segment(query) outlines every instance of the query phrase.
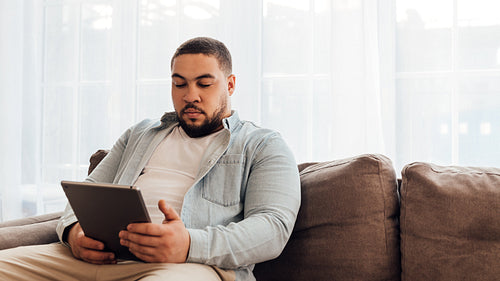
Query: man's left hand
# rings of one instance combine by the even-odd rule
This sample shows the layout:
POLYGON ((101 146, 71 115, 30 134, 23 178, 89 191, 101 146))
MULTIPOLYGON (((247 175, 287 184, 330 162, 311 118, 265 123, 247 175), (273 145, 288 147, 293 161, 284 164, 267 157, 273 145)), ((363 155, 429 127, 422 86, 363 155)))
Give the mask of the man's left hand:
POLYGON ((157 205, 164 215, 165 219, 162 224, 144 223, 135 223, 127 225, 127 230, 123 230, 119 234, 121 245, 128 247, 133 254, 140 259, 146 262, 171 263, 182 263, 186 261, 190 244, 190 236, 188 231, 175 210, 166 204, 165 200, 160 200, 157 205))

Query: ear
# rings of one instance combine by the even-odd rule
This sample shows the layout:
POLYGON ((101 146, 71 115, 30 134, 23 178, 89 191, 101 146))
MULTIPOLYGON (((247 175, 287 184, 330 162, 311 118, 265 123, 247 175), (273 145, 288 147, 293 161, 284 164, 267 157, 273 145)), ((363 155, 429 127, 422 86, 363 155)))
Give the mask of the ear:
POLYGON ((229 95, 231 97, 235 90, 235 76, 236 75, 232 74, 227 78, 227 87, 229 95))

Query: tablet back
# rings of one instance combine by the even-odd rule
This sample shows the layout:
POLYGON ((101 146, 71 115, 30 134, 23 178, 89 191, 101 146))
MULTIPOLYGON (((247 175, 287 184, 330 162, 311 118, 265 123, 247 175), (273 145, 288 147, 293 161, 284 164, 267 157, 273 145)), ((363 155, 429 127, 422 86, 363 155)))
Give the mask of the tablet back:
POLYGON ((120 231, 125 229, 129 223, 146 222, 151 221, 142 197, 140 190, 132 186, 82 182, 62 181, 61 184, 72 208, 86 236, 103 242, 106 246, 105 251, 113 251, 118 259, 138 259, 125 247, 120 245, 118 236, 120 231))

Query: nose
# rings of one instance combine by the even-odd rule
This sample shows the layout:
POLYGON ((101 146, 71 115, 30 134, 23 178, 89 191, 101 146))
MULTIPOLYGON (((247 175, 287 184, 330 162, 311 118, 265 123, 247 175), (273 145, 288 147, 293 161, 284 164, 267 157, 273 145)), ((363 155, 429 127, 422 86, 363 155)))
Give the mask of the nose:
POLYGON ((200 98, 198 90, 197 91, 196 87, 188 87, 184 94, 183 99, 186 103, 189 103, 200 102, 200 98))

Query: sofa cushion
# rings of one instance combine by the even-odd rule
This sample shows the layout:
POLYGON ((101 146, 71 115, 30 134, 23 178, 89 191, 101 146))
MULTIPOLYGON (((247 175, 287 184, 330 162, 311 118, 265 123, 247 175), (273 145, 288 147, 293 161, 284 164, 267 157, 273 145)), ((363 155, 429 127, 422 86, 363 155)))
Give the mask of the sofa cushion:
POLYGON ((499 280, 500 272, 500 168, 445 167, 424 163, 414 163, 404 167, 402 172, 401 201, 401 241, 402 263, 402 280, 499 280))
POLYGON ((354 158, 314 164, 310 163, 299 165, 301 182, 302 202, 295 227, 290 240, 281 255, 276 259, 256 265, 254 272, 258 281, 274 280, 400 280, 399 238, 398 223, 398 202, 396 177, 390 160, 382 155, 362 155, 354 158))
POLYGON ((109 152, 109 150, 105 150, 99 149, 99 150, 92 154, 89 161, 90 162, 88 170, 88 174, 89 176, 92 172, 102 160, 109 152))
POLYGON ((58 241, 58 238, 56 232, 56 226, 59 218, 62 213, 58 212, 59 213, 54 213, 15 220, 0 223, 0 250, 10 248, 21 246, 52 243, 58 241))

